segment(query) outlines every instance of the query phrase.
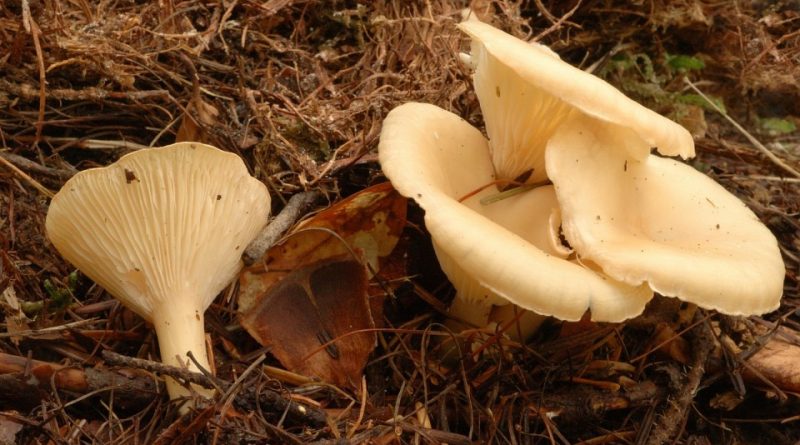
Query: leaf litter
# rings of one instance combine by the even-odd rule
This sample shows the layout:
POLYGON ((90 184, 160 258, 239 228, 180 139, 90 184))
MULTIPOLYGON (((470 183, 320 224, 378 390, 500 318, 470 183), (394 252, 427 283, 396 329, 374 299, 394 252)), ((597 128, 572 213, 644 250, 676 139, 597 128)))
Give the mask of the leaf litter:
MULTIPOLYGON (((79 2, 12 0, 0 6, 0 290, 5 296, 0 363, 0 437, 11 443, 415 443, 793 443, 799 440, 796 415, 799 405, 793 370, 800 346, 798 303, 800 256, 800 185, 688 90, 683 79, 689 79, 787 165, 799 169, 800 39, 796 2, 606 1, 419 0, 370 2, 299 0, 211 2, 79 2), (522 37, 539 39, 574 64, 591 68, 641 102, 686 124, 697 138, 699 156, 692 164, 742 198, 778 237, 787 267, 784 302, 776 313, 741 320, 683 307, 671 300, 655 300, 641 317, 616 325, 550 323, 527 344, 495 341, 484 354, 466 355, 456 366, 440 362, 433 336, 451 335, 439 324, 453 291, 435 264, 419 210, 411 207, 396 251, 383 266, 390 276, 367 285, 372 314, 377 331, 361 377, 309 379, 304 369, 288 370, 240 326, 233 288, 217 300, 208 311, 206 330, 219 381, 229 397, 182 419, 159 391, 159 380, 139 362, 113 362, 103 350, 153 363, 158 351, 151 328, 82 276, 71 280, 72 270, 46 241, 43 229, 49 194, 78 170, 108 164, 129 151, 186 139, 202 140, 243 156, 254 175, 269 186, 277 213, 296 192, 317 191, 332 204, 382 180, 374 151, 382 119, 393 106, 413 100, 437 104, 480 126, 482 122, 467 70, 456 62, 468 42, 453 28, 465 6, 471 6, 486 21, 522 37), (322 427, 250 397, 268 390, 287 401, 324 413, 328 419, 322 427), (86 387, 65 384, 93 373, 112 373, 86 387), (765 122, 778 122, 782 131, 760 131, 765 122), (44 369, 48 379, 31 380, 44 369)), ((339 253, 285 270, 281 278, 307 286, 326 265, 359 276, 352 253, 339 253)), ((353 295, 363 299, 363 281, 356 277, 353 295)), ((322 285, 320 293, 336 298, 333 286, 322 285)))

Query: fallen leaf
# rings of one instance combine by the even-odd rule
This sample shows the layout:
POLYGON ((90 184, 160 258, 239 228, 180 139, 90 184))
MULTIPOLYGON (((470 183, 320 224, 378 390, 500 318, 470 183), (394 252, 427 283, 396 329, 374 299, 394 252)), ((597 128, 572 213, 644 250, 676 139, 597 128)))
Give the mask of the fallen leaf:
POLYGON ((390 183, 382 183, 363 190, 341 201, 302 223, 282 242, 268 250, 261 260, 244 269, 240 277, 240 288, 238 300, 240 314, 247 313, 271 287, 293 270, 325 259, 349 255, 354 259, 361 257, 368 264, 369 278, 384 265, 397 244, 406 222, 407 201, 392 188, 390 183))
POLYGON ((178 129, 176 135, 176 142, 187 141, 210 143, 213 145, 215 141, 207 134, 206 128, 213 128, 219 125, 217 118, 220 112, 212 105, 204 101, 197 94, 189 103, 184 114, 181 125, 178 129))
POLYGON ((30 321, 21 308, 20 303, 12 286, 8 286, 2 293, 2 299, 0 302, 0 306, 5 314, 6 331, 10 336, 11 342, 18 346, 22 338, 20 335, 14 335, 30 329, 29 323, 30 321))
POLYGON ((282 242, 268 250, 261 259, 241 272, 238 300, 241 324, 261 345, 270 346, 273 354, 290 371, 319 378, 330 383, 357 389, 368 357, 376 343, 375 325, 371 308, 382 309, 383 295, 368 295, 368 281, 383 266, 396 267, 396 258, 390 259, 390 255, 397 244, 406 222, 406 199, 399 195, 388 182, 366 189, 347 198, 300 224, 282 242))
MULTIPOLYGON (((746 361, 750 366, 742 369, 742 373, 745 380, 753 384, 763 384, 763 378, 768 379, 780 389, 787 392, 800 393, 800 375, 797 370, 800 359, 800 346, 790 342, 776 335, 746 361), (754 373, 754 369, 758 374, 754 373)), ((794 338, 800 338, 800 334, 787 328, 781 328, 782 332, 794 338)))
POLYGON ((242 324, 252 336, 265 346, 271 347, 271 351, 286 368, 298 373, 317 377, 336 385, 357 388, 366 361, 376 342, 376 336, 367 298, 367 271, 360 262, 344 257, 337 259, 322 260, 295 270, 270 289, 259 306, 242 317, 242 324))

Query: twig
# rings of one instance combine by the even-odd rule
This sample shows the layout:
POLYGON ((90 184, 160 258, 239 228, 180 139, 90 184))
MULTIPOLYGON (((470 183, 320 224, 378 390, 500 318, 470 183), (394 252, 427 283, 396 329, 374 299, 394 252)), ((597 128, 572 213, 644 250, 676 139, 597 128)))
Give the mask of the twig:
POLYGON ((269 248, 273 246, 290 227, 299 219, 301 215, 321 194, 316 191, 310 191, 293 195, 285 206, 281 211, 250 244, 246 249, 243 256, 243 260, 246 265, 251 265, 260 259, 269 248))
POLYGON ((693 335, 692 342, 693 358, 687 375, 682 386, 682 391, 673 401, 669 402, 666 410, 653 427, 646 443, 648 445, 659 445, 667 443, 675 439, 679 433, 678 428, 682 425, 690 405, 694 399, 698 388, 705 373, 705 366, 710 353, 714 347, 715 342, 710 328, 707 322, 702 319, 702 313, 697 313, 695 319, 703 322, 692 330, 693 335))
POLYGON ((42 153, 38 147, 38 143, 41 137, 45 122, 46 94, 46 72, 42 47, 40 40, 41 30, 31 15, 29 3, 27 0, 22 0, 23 20, 26 31, 31 34, 34 45, 37 60, 39 87, 39 100, 38 115, 36 125, 35 145, 41 162, 44 161, 42 153))
POLYGON ((748 139, 748 141, 752 144, 776 165, 797 178, 800 178, 800 173, 777 156, 759 141, 750 133, 739 124, 707 96, 693 83, 689 79, 684 78, 685 83, 686 83, 709 104, 748 139))
POLYGON ((68 179, 78 172, 76 170, 57 169, 41 165, 22 156, 21 156, 6 152, 0 152, 0 158, 3 158, 21 169, 40 174, 64 180, 68 179))
POLYGON ((35 188, 41 193, 50 198, 54 197, 54 193, 46 188, 37 181, 31 177, 9 161, 4 157, 0 156, 0 163, 4 164, 8 169, 15 173, 35 188))
MULTIPOLYGON (((250 409, 259 404, 272 408, 275 412, 282 413, 287 412, 287 417, 295 422, 320 427, 327 424, 327 416, 325 412, 315 407, 303 405, 285 398, 278 392, 262 388, 258 392, 252 385, 244 388, 236 397, 235 403, 245 409, 250 409)), ((220 387, 224 390, 230 388, 232 384, 217 378, 208 377, 202 374, 148 360, 124 356, 105 349, 101 354, 108 363, 142 369, 152 372, 163 374, 185 382, 199 385, 208 388, 220 387)))
POLYGON ((545 14, 552 24, 549 28, 543 31, 533 38, 532 41, 537 42, 547 35, 561 27, 565 21, 566 21, 577 11, 581 4, 581 1, 578 1, 573 8, 557 20, 553 20, 556 18, 544 7, 540 0, 536 0, 536 3, 542 13, 545 14))
MULTIPOLYGON (((93 150, 126 149, 124 150, 137 150, 150 148, 149 146, 140 144, 134 142, 122 140, 112 140, 92 139, 68 137, 60 137, 42 136, 40 142, 52 144, 65 144, 58 148, 58 151, 68 148, 73 148, 93 150)), ((20 142, 33 142, 35 138, 26 136, 19 136, 15 139, 20 142)))
MULTIPOLYGON (((138 91, 111 91, 94 87, 87 87, 79 90, 71 89, 50 89, 45 92, 45 97, 57 100, 78 101, 90 100, 93 101, 101 101, 106 99, 119 100, 140 101, 161 98, 169 98, 170 94, 169 91, 162 89, 138 91)), ((6 80, 0 79, 0 88, 7 92, 25 99, 30 99, 40 97, 40 92, 28 84, 18 84, 10 82, 6 80)))
POLYGON ((79 394, 87 394, 105 390, 109 391, 113 390, 117 397, 117 404, 132 408, 146 406, 158 392, 156 380, 145 375, 137 375, 142 371, 126 369, 113 370, 98 368, 77 368, 54 363, 36 360, 10 354, 0 353, 0 400, 16 400, 22 403, 38 404, 42 393, 30 390, 30 385, 36 385, 45 390, 52 384, 61 391, 79 394))

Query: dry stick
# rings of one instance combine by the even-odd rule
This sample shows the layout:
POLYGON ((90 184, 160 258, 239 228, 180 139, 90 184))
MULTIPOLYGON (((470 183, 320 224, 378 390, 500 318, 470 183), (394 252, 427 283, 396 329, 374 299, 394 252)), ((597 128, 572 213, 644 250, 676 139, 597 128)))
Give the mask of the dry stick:
POLYGON ((244 252, 243 259, 246 265, 251 265, 260 259, 269 248, 273 246, 294 223, 298 220, 301 215, 321 194, 317 191, 310 191, 295 194, 290 199, 286 205, 281 211, 249 245, 244 252))
MULTIPOLYGON (((129 141, 121 140, 115 140, 93 139, 69 137, 64 137, 42 136, 39 142, 51 144, 64 144, 56 150, 57 152, 66 148, 73 148, 91 150, 106 150, 123 149, 132 151, 150 148, 148 145, 144 145, 129 141)), ((26 136, 23 135, 15 137, 15 140, 21 142, 29 142, 33 143, 36 139, 32 136, 26 136)), ((2 85, 0 85, 0 90, 2 90, 2 85)))
MULTIPOLYGON (((694 399, 697 390, 705 373, 705 366, 710 353, 714 347, 715 342, 708 323, 705 321, 692 330, 693 335, 692 342, 693 358, 683 386, 683 390, 673 401, 669 402, 666 410, 654 426, 647 440, 646 445, 659 445, 667 443, 673 440, 679 432, 678 428, 682 425, 690 404, 694 399)), ((694 318, 703 317, 699 312, 694 318)))
POLYGON ((35 142, 34 143, 38 153, 40 162, 44 163, 44 158, 42 153, 38 146, 38 142, 40 141, 45 123, 46 95, 46 71, 44 61, 42 48, 40 40, 41 32, 40 28, 31 15, 29 1, 22 0, 23 20, 23 24, 26 31, 31 35, 34 45, 36 56, 39 75, 39 103, 38 116, 36 124, 35 142))
MULTIPOLYGON (((581 4, 582 0, 579 0, 574 7, 561 17, 555 21, 551 20, 554 18, 551 13, 548 18, 553 24, 547 29, 543 31, 533 38, 532 41, 537 42, 552 32, 560 28, 566 20, 568 20, 578 9, 581 4)), ((549 14, 550 13, 546 10, 540 0, 535 1, 541 12, 549 14)))
MULTIPOLYGON (((327 425, 327 416, 325 412, 315 407, 307 406, 285 398, 278 392, 267 389, 256 392, 254 387, 245 387, 236 399, 236 405, 243 405, 249 409, 258 404, 267 406, 280 413, 287 412, 287 417, 296 422, 319 427, 327 425)), ((105 360, 112 364, 142 369, 152 372, 167 375, 176 379, 195 384, 208 388, 220 387, 224 390, 230 389, 231 384, 222 380, 206 376, 202 374, 152 361, 125 356, 106 350, 101 353, 105 360)))
POLYGON ((3 158, 21 169, 35 173, 57 178, 62 180, 66 180, 72 177, 78 171, 76 170, 72 171, 63 169, 57 169, 41 165, 22 156, 21 156, 6 152, 0 152, 0 158, 3 158))
POLYGON ((43 389, 49 388, 51 382, 61 391, 83 394, 101 391, 105 389, 114 391, 118 400, 127 406, 143 406, 151 402, 154 396, 158 393, 156 380, 136 374, 130 370, 112 370, 97 368, 77 368, 54 363, 36 360, 10 354, 0 353, 0 379, 3 383, 0 387, 0 400, 8 400, 12 398, 20 398, 37 405, 41 393, 28 389, 33 383, 43 389), (11 394, 6 392, 13 389, 11 394), (23 378, 18 377, 22 374, 23 378))
POLYGON ((31 185, 35 188, 41 193, 50 198, 54 197, 54 193, 49 190, 37 181, 24 172, 4 157, 0 157, 0 163, 4 164, 6 167, 31 185))
POLYGON ((698 94, 748 139, 748 141, 752 144, 776 165, 797 178, 800 178, 800 173, 782 160, 766 147, 732 118, 689 80, 684 77, 684 81, 698 94))
MULTIPOLYGON (((87 100, 99 101, 106 99, 113 99, 135 101, 140 101, 148 99, 164 98, 169 99, 169 90, 152 90, 121 92, 106 90, 94 87, 88 87, 79 90, 71 89, 50 89, 45 92, 47 98, 58 100, 80 101, 87 100)), ((28 84, 16 84, 0 78, 0 86, 3 90, 26 99, 31 99, 40 97, 41 92, 28 84)))

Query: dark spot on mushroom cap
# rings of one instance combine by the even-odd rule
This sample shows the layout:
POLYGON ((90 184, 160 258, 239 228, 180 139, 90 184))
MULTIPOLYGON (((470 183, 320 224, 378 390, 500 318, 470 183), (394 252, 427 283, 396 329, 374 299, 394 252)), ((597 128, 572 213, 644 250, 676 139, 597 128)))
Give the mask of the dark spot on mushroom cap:
POLYGON ((500 87, 498 86, 496 86, 495 93, 496 91, 496 95, 499 99, 501 96, 500 87))
POLYGON ((223 195, 220 194, 216 195, 216 200, 221 200, 222 196, 223 195))
POLYGON ((133 181, 138 179, 133 171, 126 168, 124 171, 125 179, 127 184, 129 184, 133 181))

